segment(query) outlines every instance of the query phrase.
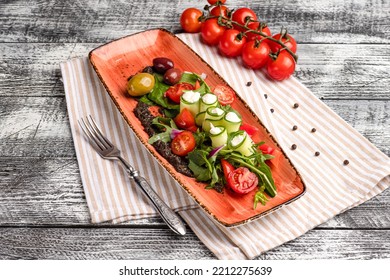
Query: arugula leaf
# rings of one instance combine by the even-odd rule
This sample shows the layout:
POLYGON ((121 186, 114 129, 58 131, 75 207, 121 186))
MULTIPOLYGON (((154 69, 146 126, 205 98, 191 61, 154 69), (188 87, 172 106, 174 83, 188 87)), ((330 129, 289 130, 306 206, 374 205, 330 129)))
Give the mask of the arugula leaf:
POLYGON ((139 101, 151 106, 156 105, 154 102, 149 99, 148 99, 147 95, 142 96, 139 100, 139 101))
POLYGON ((201 182, 208 181, 212 178, 211 177, 209 170, 206 168, 198 165, 192 161, 190 161, 188 166, 193 173, 196 179, 201 182))
POLYGON ((168 98, 164 96, 165 92, 169 89, 170 86, 162 82, 162 75, 156 74, 154 74, 155 80, 155 84, 151 92, 147 94, 147 98, 151 101, 167 109, 175 109, 177 110, 181 107, 177 104, 174 104, 170 102, 168 98))
POLYGON ((211 90, 209 86, 204 82, 204 81, 200 83, 200 87, 197 89, 193 91, 199 92, 201 95, 205 95, 203 94, 211 92, 211 90))
POLYGON ((162 128, 163 132, 156 134, 149 138, 148 143, 152 144, 157 141, 160 140, 164 142, 170 142, 172 133, 176 130, 178 133, 179 131, 176 125, 172 119, 168 118, 157 117, 153 119, 152 124, 162 128))
POLYGON ((254 197, 254 202, 253 209, 256 209, 257 207, 258 202, 259 202, 263 205, 266 205, 266 203, 268 200, 264 193, 265 188, 263 184, 256 193, 254 197))
POLYGON ((156 134, 149 138, 148 143, 151 144, 152 144, 160 140, 166 143, 170 141, 171 140, 170 133, 164 132, 162 133, 156 134))
POLYGON ((218 174, 217 169, 215 165, 216 161, 216 156, 208 158, 209 152, 204 150, 196 149, 188 154, 189 163, 189 167, 194 174, 198 181, 200 177, 202 181, 207 181, 211 180, 207 188, 213 188, 215 184, 221 180, 218 174))
POLYGON ((198 74, 190 72, 184 72, 179 82, 179 83, 184 82, 189 83, 193 85, 195 85, 197 81, 199 81, 200 87, 194 91, 200 92, 201 94, 202 95, 206 93, 211 92, 211 90, 210 88, 204 80, 198 74))
POLYGON ((272 197, 276 197, 276 187, 269 167, 263 160, 264 156, 261 152, 257 152, 253 155, 249 157, 245 157, 238 153, 234 151, 230 150, 222 150, 221 152, 224 158, 228 159, 240 166, 246 167, 258 176, 259 180, 263 183, 265 187, 265 191, 272 197))
POLYGON ((188 159, 196 164, 200 166, 207 165, 208 161, 207 158, 208 152, 203 150, 197 149, 194 150, 188 154, 188 159))
POLYGON ((179 107, 178 109, 164 109, 164 115, 168 118, 172 118, 172 119, 176 117, 179 113, 180 111, 179 107))
POLYGON ((208 141, 209 143, 210 141, 210 139, 208 135, 203 131, 199 131, 199 130, 193 134, 195 138, 196 142, 196 147, 199 149, 204 150, 208 152, 212 149, 210 145, 209 146, 205 146, 204 143, 208 141))
POLYGON ((198 81, 202 80, 200 76, 194 73, 190 72, 184 72, 179 82, 180 83, 184 82, 189 83, 193 85, 195 85, 196 81, 198 81))

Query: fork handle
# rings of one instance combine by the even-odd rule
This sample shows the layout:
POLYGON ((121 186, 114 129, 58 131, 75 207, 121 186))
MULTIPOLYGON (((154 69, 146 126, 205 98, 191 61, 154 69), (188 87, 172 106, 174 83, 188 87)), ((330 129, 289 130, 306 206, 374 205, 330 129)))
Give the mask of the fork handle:
POLYGON ((163 201, 146 180, 146 179, 138 175, 131 176, 140 187, 146 195, 152 202, 162 218, 173 231, 178 234, 182 235, 186 235, 186 230, 185 226, 178 215, 163 201))

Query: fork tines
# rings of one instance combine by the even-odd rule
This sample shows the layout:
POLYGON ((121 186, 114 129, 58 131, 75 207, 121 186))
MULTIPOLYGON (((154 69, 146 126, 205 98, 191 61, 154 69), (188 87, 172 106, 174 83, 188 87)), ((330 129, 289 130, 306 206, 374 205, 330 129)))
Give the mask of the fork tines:
POLYGON ((85 122, 83 117, 79 119, 78 122, 83 131, 87 136, 94 147, 95 149, 104 150, 108 149, 113 147, 113 145, 103 134, 90 114, 85 118, 86 120, 85 122))

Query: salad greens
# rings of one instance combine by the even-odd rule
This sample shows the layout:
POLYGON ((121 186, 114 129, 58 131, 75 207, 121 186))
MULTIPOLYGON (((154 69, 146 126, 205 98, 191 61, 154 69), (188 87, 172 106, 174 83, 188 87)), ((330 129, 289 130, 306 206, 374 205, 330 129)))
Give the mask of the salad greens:
MULTIPOLYGON (((188 166, 196 180, 202 182, 208 182, 206 188, 220 191, 226 183, 226 181, 221 164, 221 159, 225 159, 236 168, 240 167, 244 167, 257 176, 259 182, 257 191, 254 196, 254 202, 253 207, 256 208, 259 202, 264 206, 268 199, 265 193, 272 197, 276 197, 276 189, 270 168, 265 162, 274 156, 262 153, 258 146, 265 143, 250 144, 249 147, 252 152, 249 156, 245 156, 237 150, 226 144, 216 149, 211 146, 211 140, 209 134, 199 129, 193 133, 196 141, 196 146, 186 157, 188 161, 188 166)), ((138 100, 149 105, 160 105, 164 110, 165 117, 156 117, 151 124, 158 127, 160 132, 154 135, 149 139, 149 143, 152 144, 157 141, 169 142, 182 131, 178 129, 173 119, 178 114, 180 109, 180 105, 172 103, 165 95, 170 86, 164 83, 162 75, 155 73, 155 85, 152 91, 138 100)), ((211 90, 202 77, 194 73, 184 72, 179 83, 185 82, 193 85, 198 84, 198 88, 193 91, 198 91, 201 95, 211 92, 211 90)), ((224 106, 218 105, 226 112, 234 111, 241 119, 241 116, 228 105, 224 106)), ((232 133, 227 137, 231 139, 236 134, 232 133)))
POLYGON ((171 109, 178 110, 180 105, 176 104, 172 104, 166 96, 165 98, 165 93, 168 89, 170 86, 164 83, 163 80, 163 76, 160 74, 154 73, 155 80, 155 84, 151 92, 146 95, 145 95, 139 100, 149 105, 159 105, 166 109, 171 109))
MULTIPOLYGON (((171 87, 163 82, 163 75, 156 73, 154 73, 155 80, 155 84, 151 92, 143 96, 138 100, 148 105, 159 105, 165 109, 164 113, 168 113, 165 115, 174 117, 178 113, 179 109, 179 105, 173 103, 165 96, 165 92, 171 87)), ((203 94, 211 91, 210 87, 207 84, 202 78, 202 77, 194 73, 184 72, 179 83, 185 82, 190 84, 195 85, 198 80, 200 86, 198 89, 194 90, 203 94)))

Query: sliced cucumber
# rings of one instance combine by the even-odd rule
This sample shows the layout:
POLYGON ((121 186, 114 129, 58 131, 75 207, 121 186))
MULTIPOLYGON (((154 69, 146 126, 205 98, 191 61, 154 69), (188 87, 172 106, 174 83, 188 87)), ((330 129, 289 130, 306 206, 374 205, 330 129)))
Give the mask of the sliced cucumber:
POLYGON ((211 123, 215 126, 219 126, 222 124, 224 115, 225 115, 225 111, 215 106, 214 106, 207 108, 205 115, 204 120, 202 124, 202 128, 204 131, 209 132, 210 128, 210 123, 211 123))
POLYGON ((228 136, 227 131, 225 127, 219 126, 215 127, 211 122, 210 124, 211 128, 209 132, 210 134, 210 138, 212 142, 212 147, 215 148, 219 147, 226 144, 228 139, 228 136))
POLYGON ((206 112, 204 110, 203 112, 199 112, 195 117, 195 121, 197 126, 201 127, 203 123, 205 116, 206 112))
POLYGON ((240 130, 231 134, 229 139, 228 144, 229 149, 235 150, 245 156, 250 156, 254 153, 253 146, 254 144, 252 140, 245 131, 240 130))
POLYGON ((191 91, 187 91, 181 96, 180 101, 180 111, 181 111, 185 108, 187 108, 195 118, 198 113, 199 113, 200 93, 199 92, 191 91))
POLYGON ((218 101, 217 96, 211 93, 206 93, 201 97, 200 104, 200 112, 206 111, 209 107, 214 107, 218 105, 218 101))
POLYGON ((206 111, 205 119, 222 119, 226 112, 220 108, 219 108, 215 106, 210 106, 206 111))
MULTIPOLYGON (((202 129, 207 132, 209 132, 211 128, 211 124, 212 125, 216 127, 217 126, 221 126, 223 122, 223 117, 219 118, 221 119, 204 119, 203 123, 202 124, 202 129)), ((206 114, 207 116, 207 113, 206 114)))
POLYGON ((226 127, 228 135, 229 134, 238 131, 241 125, 242 121, 240 116, 239 116, 234 112, 229 112, 224 116, 223 120, 223 124, 222 125, 226 127))

